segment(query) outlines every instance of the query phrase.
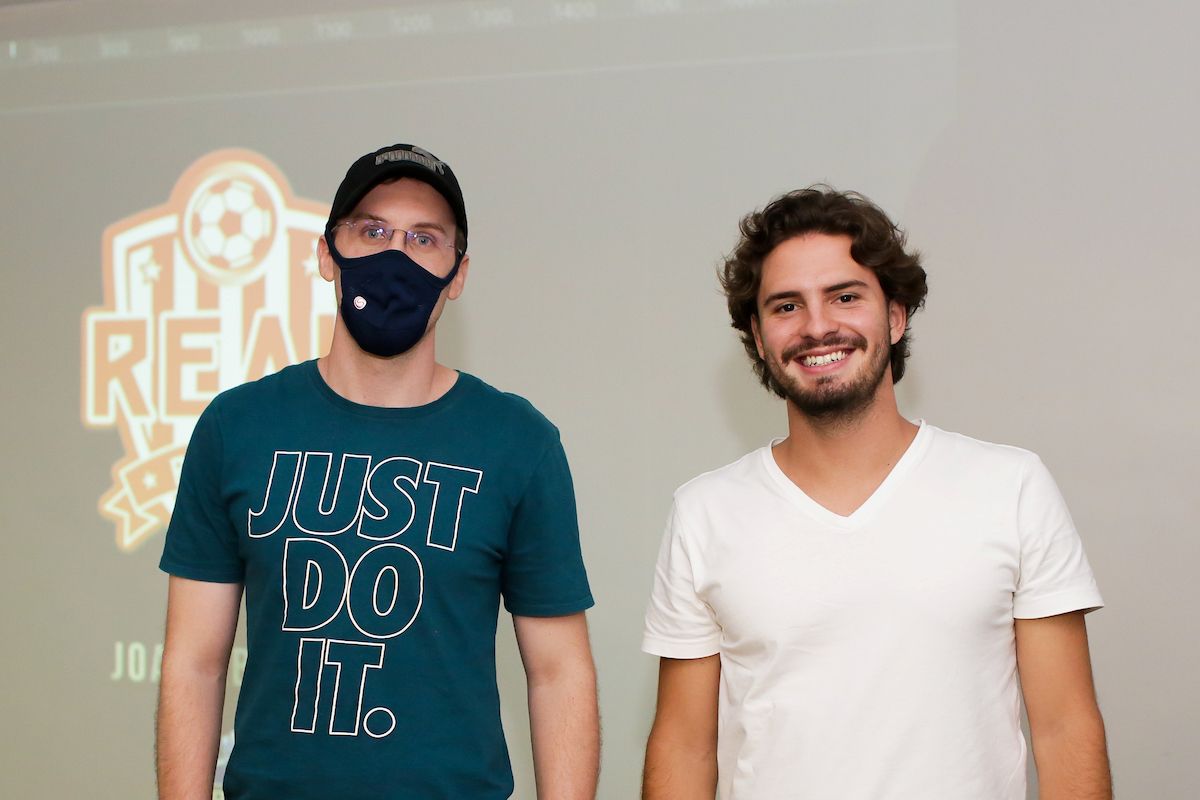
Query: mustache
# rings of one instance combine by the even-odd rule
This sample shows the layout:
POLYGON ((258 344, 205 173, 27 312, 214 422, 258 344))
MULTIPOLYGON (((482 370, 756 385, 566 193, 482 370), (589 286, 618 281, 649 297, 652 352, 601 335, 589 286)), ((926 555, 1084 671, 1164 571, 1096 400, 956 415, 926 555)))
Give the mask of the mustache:
POLYGON ((784 363, 794 360, 811 349, 838 347, 848 349, 864 349, 868 346, 866 339, 861 336, 832 335, 819 340, 807 338, 785 349, 781 354, 781 359, 784 363))

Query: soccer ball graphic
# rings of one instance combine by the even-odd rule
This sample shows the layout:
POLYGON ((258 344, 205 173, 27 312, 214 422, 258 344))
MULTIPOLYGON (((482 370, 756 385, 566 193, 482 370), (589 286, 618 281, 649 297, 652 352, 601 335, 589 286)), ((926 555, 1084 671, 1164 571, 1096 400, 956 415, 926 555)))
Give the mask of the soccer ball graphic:
POLYGON ((222 283, 239 283, 255 276, 257 267, 262 264, 275 239, 276 223, 272 199, 263 186, 249 176, 227 173, 214 176, 200 185, 192 197, 185 214, 184 241, 190 256, 196 265, 222 283))

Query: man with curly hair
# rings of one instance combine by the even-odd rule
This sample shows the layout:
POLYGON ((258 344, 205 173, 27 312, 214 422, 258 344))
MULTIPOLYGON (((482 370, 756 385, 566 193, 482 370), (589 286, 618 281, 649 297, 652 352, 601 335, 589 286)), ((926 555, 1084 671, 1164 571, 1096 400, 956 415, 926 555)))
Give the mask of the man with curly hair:
POLYGON ((1064 502, 1045 466, 1029 451, 978 441, 900 415, 893 386, 904 374, 911 318, 924 304, 927 286, 919 256, 883 211, 859 194, 817 186, 783 195, 741 221, 741 239, 720 275, 732 321, 763 385, 786 401, 788 435, 678 489, 660 553, 642 648, 661 657, 656 717, 647 747, 644 798, 903 800, 1023 800, 1026 795, 1026 747, 1019 712, 1024 695, 1042 798, 1111 798, 1104 729, 1093 687, 1084 616, 1103 602, 1064 502))

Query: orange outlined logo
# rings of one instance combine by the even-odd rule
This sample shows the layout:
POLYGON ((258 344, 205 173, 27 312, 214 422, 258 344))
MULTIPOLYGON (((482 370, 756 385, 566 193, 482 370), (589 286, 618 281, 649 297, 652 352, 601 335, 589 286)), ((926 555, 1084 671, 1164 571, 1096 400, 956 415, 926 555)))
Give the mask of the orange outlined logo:
POLYGON ((112 467, 113 485, 99 498, 99 512, 115 524, 117 548, 129 552, 166 527, 173 507, 184 451, 199 414, 218 392, 327 351, 336 311, 333 289, 319 276, 315 248, 330 207, 293 196, 285 176, 265 157, 247 150, 229 149, 207 154, 187 168, 176 183, 167 203, 112 224, 103 235, 104 305, 87 309, 82 318, 82 421, 87 428, 118 428, 125 453, 112 467))

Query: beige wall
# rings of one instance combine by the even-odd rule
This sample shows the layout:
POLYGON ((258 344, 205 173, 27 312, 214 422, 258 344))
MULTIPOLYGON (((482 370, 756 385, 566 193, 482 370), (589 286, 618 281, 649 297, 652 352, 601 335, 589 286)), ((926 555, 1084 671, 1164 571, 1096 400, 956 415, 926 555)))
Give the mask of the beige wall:
MULTIPOLYGON (((1089 619, 1097 678, 1121 797, 1186 798, 1199 786, 1195 622, 1200 426, 1195 415, 1198 270, 1193 231, 1200 212, 1195 31, 1200 13, 1185 4, 1153 2, 1115 9, 1090 3, 842 2, 619 2, 571 5, 531 0, 494 4, 506 13, 480 16, 472 3, 392 3, 389 8, 436 24, 422 36, 384 36, 354 2, 348 28, 311 2, 255 4, 255 25, 236 25, 245 3, 173 4, 81 0, 0 7, 9 60, 0 53, 0 149, 4 155, 3 436, 9 455, 3 490, 5 748, 0 795, 151 797, 153 675, 113 677, 115 651, 152 654, 160 638, 166 579, 156 570, 161 534, 124 553, 97 507, 123 446, 115 429, 86 429, 80 421, 80 318, 102 302, 102 233, 108 225, 163 203, 187 165, 219 147, 248 147, 276 163, 300 197, 327 203, 350 158, 396 139, 421 142, 454 164, 466 190, 474 254, 467 291, 440 326, 442 359, 529 398, 560 426, 576 476, 585 551, 598 603, 590 618, 600 674, 605 743, 601 798, 634 797, 653 703, 655 660, 638 653, 642 609, 672 489, 698 472, 726 463, 784 429, 783 409, 757 387, 726 319, 713 275, 716 260, 734 242, 738 217, 783 190, 821 180, 868 193, 904 223, 930 268, 930 304, 914 321, 914 356, 900 392, 904 412, 968 434, 1038 450, 1066 493, 1109 607, 1089 619), (197 34, 197 52, 171 55, 163 33, 197 34), (239 32, 275 27, 280 43, 254 49, 239 32)), ((521 672, 505 620, 499 671, 520 797, 532 797, 521 672)))

